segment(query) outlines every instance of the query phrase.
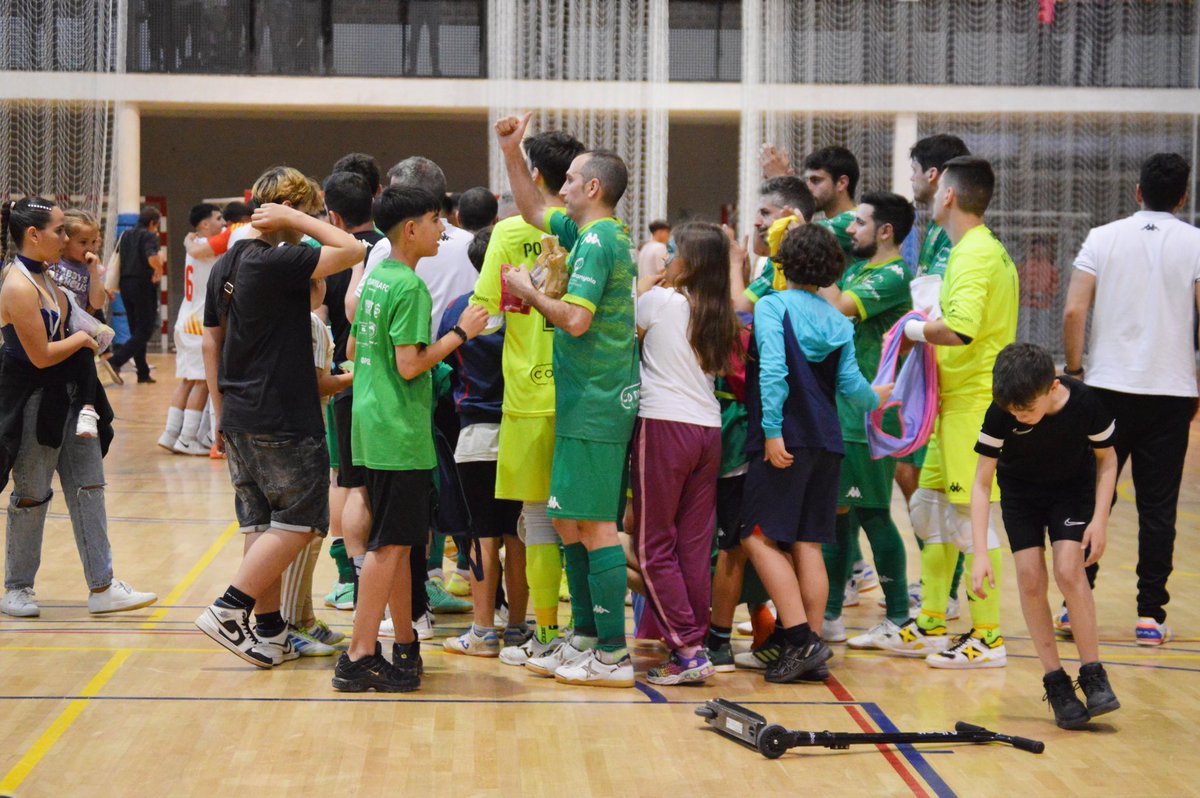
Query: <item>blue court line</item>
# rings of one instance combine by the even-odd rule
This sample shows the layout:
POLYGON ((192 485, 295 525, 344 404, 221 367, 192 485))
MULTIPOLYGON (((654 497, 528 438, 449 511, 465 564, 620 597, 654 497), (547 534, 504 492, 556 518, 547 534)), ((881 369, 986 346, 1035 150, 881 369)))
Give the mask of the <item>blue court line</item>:
MULTIPOLYGON (((905 758, 913 768, 926 782, 934 791, 938 798, 956 798, 956 794, 944 781, 936 771, 912 745, 905 744, 894 746, 905 758)), ((864 702, 861 706, 883 732, 896 733, 900 731, 878 705, 872 702, 864 702)))
POLYGON ((667 698, 659 692, 648 685, 641 682, 635 682, 635 688, 647 696, 652 704, 662 704, 669 703, 667 698))

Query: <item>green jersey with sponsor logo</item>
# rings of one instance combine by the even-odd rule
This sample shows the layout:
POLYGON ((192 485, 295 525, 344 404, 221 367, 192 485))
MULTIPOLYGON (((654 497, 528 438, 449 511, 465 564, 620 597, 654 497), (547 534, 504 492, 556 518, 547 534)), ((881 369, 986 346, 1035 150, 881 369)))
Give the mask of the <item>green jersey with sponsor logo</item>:
POLYGON ((917 276, 935 275, 944 277, 952 246, 952 242, 944 229, 934 222, 929 221, 918 259, 917 276))
MULTIPOLYGON (((885 263, 872 265, 862 260, 848 268, 838 284, 844 295, 852 300, 856 308, 854 341, 856 357, 860 370, 868 380, 873 380, 878 370, 882 352, 882 340, 887 331, 912 307, 909 286, 911 279, 902 259, 896 258, 885 263)), ((838 397, 838 409, 844 440, 851 442, 866 443, 864 413, 854 411, 838 397)), ((885 429, 893 435, 899 432, 895 411, 889 411, 885 417, 885 429)))
POLYGON ((626 227, 614 217, 595 221, 580 229, 561 209, 547 210, 544 226, 570 251, 567 265, 570 275, 563 301, 589 309, 594 314, 588 331, 577 338, 560 329, 554 331, 553 366, 556 395, 556 436, 603 442, 626 443, 630 438, 637 411, 640 381, 635 319, 635 300, 637 272, 626 227))

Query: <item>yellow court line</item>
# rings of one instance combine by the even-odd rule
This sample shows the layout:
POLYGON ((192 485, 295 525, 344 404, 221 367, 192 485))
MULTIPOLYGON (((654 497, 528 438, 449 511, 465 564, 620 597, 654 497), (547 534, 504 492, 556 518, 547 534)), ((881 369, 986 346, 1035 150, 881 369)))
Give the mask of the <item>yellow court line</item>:
MULTIPOLYGON (((1132 485, 1132 479, 1120 481, 1115 489, 1119 498, 1132 503, 1136 503, 1136 499, 1131 489, 1132 485)), ((1177 516, 1196 521, 1200 521, 1200 514, 1177 509, 1177 516)))
MULTIPOLYGON (((238 528, 237 522, 233 522, 212 545, 166 597, 161 601, 164 605, 175 605, 222 549, 237 532, 238 528)), ((152 629, 156 627, 158 622, 164 620, 168 612, 165 607, 152 612, 147 621, 141 624, 141 629, 152 629)))
MULTIPOLYGON (((9 771, 0 783, 0 792, 9 793, 17 789, 33 769, 55 744, 65 731, 69 728, 90 702, 78 699, 71 701, 68 705, 14 767, 9 771)), ((97 694, 131 655, 132 651, 123 649, 116 652, 101 670, 92 679, 81 692, 81 698, 89 698, 97 694)))
POLYGON ((0 646, 0 651, 39 652, 86 652, 97 651, 104 652, 121 651, 158 653, 162 652, 169 653, 212 653, 212 648, 133 647, 71 646, 0 646))
MULTIPOLYGON (((20 786, 34 768, 91 702, 77 699, 71 701, 68 705, 0 782, 0 793, 12 793, 20 786)), ((239 527, 236 522, 230 525, 164 599, 164 604, 174 605, 234 535, 239 527)), ((80 699, 93 697, 100 691, 137 648, 122 648, 116 652, 80 693, 80 699)), ((153 630, 167 614, 166 608, 155 611, 140 628, 153 630)))

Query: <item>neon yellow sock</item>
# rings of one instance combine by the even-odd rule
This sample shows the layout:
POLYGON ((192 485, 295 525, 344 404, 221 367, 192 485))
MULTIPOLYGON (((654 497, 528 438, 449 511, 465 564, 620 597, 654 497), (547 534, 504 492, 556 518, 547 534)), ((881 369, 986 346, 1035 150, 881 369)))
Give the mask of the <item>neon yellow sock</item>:
POLYGON ((559 585, 562 571, 562 565, 559 547, 556 543, 531 545, 526 547, 526 575, 529 586, 530 602, 534 611, 540 641, 546 643, 558 636, 559 585))
MULTIPOLYGON (((967 591, 974 634, 989 645, 994 645, 997 639, 1001 637, 999 630, 1000 612, 1001 554, 1000 549, 993 549, 988 552, 995 578, 995 587, 988 587, 988 598, 979 598, 968 587, 967 591)), ((973 565, 974 555, 968 554, 965 559, 965 571, 970 574, 973 565)))
POLYGON ((944 627, 949 598, 949 588, 958 554, 958 548, 952 544, 927 544, 921 551, 922 606, 917 618, 918 627, 926 630, 938 627, 944 627))

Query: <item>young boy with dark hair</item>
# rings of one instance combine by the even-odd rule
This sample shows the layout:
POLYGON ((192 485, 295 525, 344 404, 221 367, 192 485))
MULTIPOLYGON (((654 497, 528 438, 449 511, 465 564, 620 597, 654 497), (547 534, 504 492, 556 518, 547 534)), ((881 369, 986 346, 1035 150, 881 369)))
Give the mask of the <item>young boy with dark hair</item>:
POLYGON ((842 275, 845 261, 834 234, 818 225, 803 225, 786 233, 776 259, 788 281, 788 290, 768 294, 756 303, 754 340, 758 351, 749 357, 746 380, 749 423, 746 451, 751 457, 745 487, 741 526, 742 545, 776 606, 784 644, 778 658, 766 670, 767 682, 791 683, 818 669, 833 655, 819 635, 829 588, 821 545, 833 543, 843 445, 834 395, 839 395, 862 414, 876 407, 891 394, 888 385, 874 388, 864 379, 855 357, 853 324, 816 293, 842 275), (795 498, 780 502, 781 495, 795 498))
MULTIPOLYGON (((1110 502, 1116 481, 1115 424, 1098 397, 1083 383, 1065 376, 1056 377, 1052 356, 1036 345, 1020 342, 1006 347, 997 355, 993 373, 993 401, 986 413, 975 451, 980 455, 972 490, 971 513, 975 551, 986 545, 992 476, 998 476, 1002 516, 1015 561, 1022 610, 1044 672, 1043 684, 1059 728, 1076 729, 1095 716, 1116 710, 1120 706, 1099 660, 1095 605, 1083 568, 1099 560, 1105 548, 1110 502), (1047 596, 1047 575, 1043 548, 1046 531, 1052 544, 1054 578, 1066 601, 1081 662, 1078 684, 1085 694, 1086 706, 1080 700, 1060 661, 1047 596)), ((986 598, 985 586, 996 590, 990 558, 976 557, 971 575, 973 592, 986 598)))
POLYGON ((425 543, 429 532, 434 489, 433 388, 430 370, 449 354, 482 331, 488 315, 482 308, 468 308, 457 325, 433 344, 430 340, 432 300, 428 289, 414 271, 420 258, 436 255, 444 226, 439 217, 440 199, 422 188, 395 187, 385 190, 375 204, 374 224, 388 235, 395 259, 384 260, 366 279, 354 322, 355 385, 351 432, 354 464, 364 467, 372 524, 358 587, 358 606, 350 648, 338 659, 333 680, 335 690, 401 692, 419 688, 422 665, 412 621, 410 550, 425 543), (396 634, 391 664, 383 658, 377 637, 385 606, 390 606, 396 634))

